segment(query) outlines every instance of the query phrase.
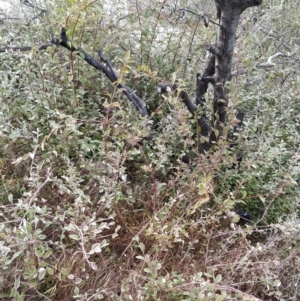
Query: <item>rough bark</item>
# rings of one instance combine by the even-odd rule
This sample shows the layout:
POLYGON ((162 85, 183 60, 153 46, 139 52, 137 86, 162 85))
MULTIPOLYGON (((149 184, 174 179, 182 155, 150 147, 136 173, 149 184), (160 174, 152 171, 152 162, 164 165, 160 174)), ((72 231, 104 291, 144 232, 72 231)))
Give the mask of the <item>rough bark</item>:
MULTIPOLYGON (((228 95, 229 91, 226 87, 226 83, 231 80, 231 73, 233 52, 236 41, 236 32, 238 27, 240 16, 244 10, 250 7, 262 4, 262 0, 215 0, 215 2, 219 24, 212 22, 211 23, 216 24, 218 32, 217 37, 217 41, 215 45, 208 45, 206 49, 212 53, 211 57, 203 74, 198 73, 196 82, 197 86, 196 93, 196 104, 194 104, 185 91, 181 91, 179 96, 185 104, 190 112, 194 115, 198 107, 202 107, 201 116, 197 116, 197 121, 200 128, 200 135, 199 140, 205 142, 199 143, 199 153, 206 153, 211 145, 219 139, 223 134, 223 128, 226 122, 226 116, 228 104, 228 95), (204 96, 207 91, 209 83, 214 86, 214 92, 212 124, 209 126, 205 110, 205 103, 206 101, 204 96), (203 137, 207 139, 200 139, 203 137)), ((169 91, 177 90, 177 87, 169 83, 160 85, 160 93, 168 92, 163 89, 169 87, 169 91)))
POLYGON ((215 46, 208 45, 207 49, 215 56, 215 72, 213 76, 214 94, 214 100, 213 107, 214 111, 213 122, 213 127, 218 131, 212 131, 211 136, 211 141, 217 141, 218 135, 221 136, 223 132, 223 127, 226 122, 226 116, 228 101, 228 90, 225 83, 231 81, 231 73, 233 52, 236 41, 236 32, 238 27, 240 16, 244 10, 249 7, 258 5, 262 3, 262 0, 215 0, 216 7, 218 12, 218 16, 220 20, 220 25, 218 29, 217 41, 215 46))
POLYGON ((206 82, 205 78, 206 78, 210 79, 214 73, 215 71, 215 57, 216 56, 212 55, 204 72, 202 76, 201 75, 199 72, 197 75, 197 86, 196 105, 200 105, 203 106, 206 101, 204 96, 207 91, 209 82, 211 80, 207 80, 206 82))

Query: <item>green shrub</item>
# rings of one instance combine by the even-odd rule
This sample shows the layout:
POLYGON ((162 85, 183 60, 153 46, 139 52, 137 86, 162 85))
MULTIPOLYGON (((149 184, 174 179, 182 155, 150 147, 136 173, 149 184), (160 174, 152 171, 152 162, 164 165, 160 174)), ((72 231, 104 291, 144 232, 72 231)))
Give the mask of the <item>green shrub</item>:
MULTIPOLYGON (((39 45, 45 43, 51 27, 57 37, 63 23, 72 41, 96 57, 100 48, 111 60, 124 82, 146 101, 150 113, 151 127, 145 127, 146 122, 113 84, 81 59, 56 46, 41 50, 1 53, 0 172, 0 248, 1 254, 0 297, 16 300, 193 300, 286 300, 299 298, 299 164, 298 79, 293 74, 297 69, 292 55, 269 70, 255 66, 266 61, 276 49, 265 40, 263 31, 257 32, 259 26, 270 26, 279 32, 283 21, 278 18, 273 24, 269 17, 277 11, 261 8, 261 25, 254 25, 251 19, 256 10, 251 10, 243 15, 233 68, 248 67, 247 75, 235 75, 230 85, 230 102, 225 133, 231 132, 237 111, 246 113, 242 129, 236 138, 237 149, 230 148, 230 140, 221 139, 207 155, 198 154, 197 125, 177 96, 171 93, 163 98, 156 91, 159 82, 181 79, 188 90, 193 90, 195 74, 205 68, 205 45, 216 41, 212 25, 208 29, 192 14, 186 13, 186 19, 181 19, 178 11, 169 3, 160 4, 142 3, 140 11, 119 1, 112 17, 100 2, 48 1, 47 8, 51 13, 33 19, 35 12, 28 8, 21 19, 3 22, 1 40, 4 46, 9 33, 18 45, 39 45), (233 212, 235 208, 242 208, 253 216, 251 222, 243 228, 237 225, 239 217, 233 212), (238 152, 243 152, 243 162, 234 169, 238 152), (181 159, 188 153, 192 163, 184 164, 181 159), (173 14, 162 14, 163 5, 166 11, 173 14)), ((213 8, 200 3, 201 7, 185 2, 187 9, 194 11, 204 8, 213 15, 213 8)), ((212 90, 207 93, 207 114, 211 113, 212 90)), ((298 41, 290 40, 288 46, 298 49, 298 41)))

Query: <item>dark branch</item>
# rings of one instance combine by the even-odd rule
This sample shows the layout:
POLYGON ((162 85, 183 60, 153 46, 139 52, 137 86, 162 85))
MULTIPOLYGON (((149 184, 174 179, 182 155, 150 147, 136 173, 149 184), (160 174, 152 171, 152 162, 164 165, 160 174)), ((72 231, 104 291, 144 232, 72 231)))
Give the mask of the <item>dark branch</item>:
POLYGON ((168 82, 166 83, 160 84, 158 87, 158 91, 161 95, 162 94, 169 92, 175 92, 175 91, 179 93, 178 95, 180 99, 181 99, 188 109, 190 113, 194 114, 197 108, 197 107, 190 98, 185 90, 180 88, 180 87, 177 83, 173 84, 168 82))
POLYGON ((168 92, 172 92, 176 90, 178 86, 178 85, 173 84, 169 82, 165 83, 163 83, 158 85, 158 93, 163 94, 168 92))
MULTIPOLYGON (((241 13, 245 10, 250 7, 257 6, 262 4, 262 0, 230 0, 230 5, 232 7, 234 7, 241 10, 241 13)), ((222 13, 221 11, 223 7, 225 7, 227 1, 229 2, 228 0, 215 0, 215 2, 217 10, 217 17, 220 18, 222 13)))
POLYGON ((244 113, 240 112, 236 115, 236 122, 233 129, 233 133, 238 133, 240 129, 242 126, 244 117, 244 113))
POLYGON ((237 142, 238 135, 236 135, 240 132, 242 125, 244 117, 244 113, 240 112, 236 115, 236 120, 234 121, 234 125, 232 134, 230 135, 231 141, 229 148, 233 150, 234 151, 235 149, 235 158, 236 162, 233 163, 232 168, 237 168, 235 167, 239 166, 242 161, 243 157, 243 151, 239 150, 237 152, 238 144, 238 140, 237 142))
MULTIPOLYGON (((4 47, 0 48, 0 53, 8 51, 29 51, 33 49, 35 47, 25 46, 13 46, 11 47, 4 47)), ((36 48, 39 50, 44 50, 48 48, 48 47, 52 47, 54 45, 52 44, 44 44, 46 45, 42 45, 36 48)))
POLYGON ((191 113, 194 115, 194 114, 197 109, 197 107, 193 102, 188 95, 188 94, 185 90, 181 90, 179 94, 179 96, 182 100, 183 102, 191 113))
MULTIPOLYGON (((193 115, 194 116, 196 116, 197 111, 197 107, 190 98, 185 90, 180 88, 180 87, 176 82, 175 84, 169 83, 163 83, 158 86, 158 91, 161 95, 162 94, 169 92, 178 92, 179 97, 193 115)), ((197 120, 198 125, 200 128, 200 138, 204 137, 208 138, 210 135, 211 129, 205 117, 205 114, 202 114, 197 120)), ((204 153, 208 151, 209 147, 209 141, 205 142, 201 142, 199 145, 199 151, 200 153, 204 153)))
POLYGON ((236 0, 237 4, 237 5, 241 5, 242 9, 245 10, 250 7, 255 6, 261 5, 262 4, 262 0, 244 0, 242 1, 236 0))
POLYGON ((119 77, 115 71, 111 63, 108 59, 104 57, 101 51, 98 52, 101 58, 106 65, 103 64, 94 59, 94 58, 83 50, 79 48, 74 47, 68 39, 66 34, 66 30, 62 27, 60 40, 56 39, 52 39, 52 43, 56 45, 60 45, 74 53, 78 55, 89 64, 106 75, 112 83, 116 83, 117 88, 121 89, 123 93, 134 105, 140 112, 142 116, 148 116, 148 113, 145 102, 134 93, 130 88, 125 85, 117 82, 119 77))
POLYGON ((218 20, 219 19, 221 18, 221 8, 220 4, 216 2, 215 5, 216 5, 217 15, 216 14, 218 20))
POLYGON ((205 80, 208 77, 212 78, 213 75, 215 71, 215 57, 216 56, 212 55, 202 76, 198 73, 197 76, 197 90, 196 101, 196 105, 200 105, 203 106, 205 102, 205 100, 204 96, 207 91, 209 81, 205 80))
POLYGON ((115 81, 117 81, 118 77, 118 75, 114 69, 111 63, 104 55, 100 49, 98 52, 98 53, 103 62, 108 66, 111 72, 115 78, 114 82, 115 81))
POLYGON ((208 83, 214 84, 215 83, 215 79, 212 77, 202 77, 201 80, 203 83, 210 84, 208 83))

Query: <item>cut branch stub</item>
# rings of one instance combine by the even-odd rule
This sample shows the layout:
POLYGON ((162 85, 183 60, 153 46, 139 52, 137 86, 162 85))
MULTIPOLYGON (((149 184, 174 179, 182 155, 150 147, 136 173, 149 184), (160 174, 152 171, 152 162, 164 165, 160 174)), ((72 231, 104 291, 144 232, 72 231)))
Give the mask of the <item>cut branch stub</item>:
POLYGON ((169 82, 165 83, 163 83, 158 86, 158 91, 160 94, 164 94, 170 92, 176 92, 180 93, 178 95, 179 97, 183 102, 191 113, 194 115, 195 111, 196 111, 197 107, 190 98, 185 90, 176 83, 173 84, 169 82))
POLYGON ((221 49, 217 47, 215 47, 211 45, 207 45, 206 48, 206 50, 217 56, 220 56, 221 57, 223 53, 221 49))
POLYGON ((196 105, 204 106, 205 101, 206 101, 204 96, 207 91, 208 87, 208 84, 211 83, 213 84, 214 80, 212 77, 214 75, 215 69, 215 57, 213 54, 210 58, 206 68, 202 76, 199 72, 196 77, 197 78, 196 82, 197 86, 196 97, 196 105))

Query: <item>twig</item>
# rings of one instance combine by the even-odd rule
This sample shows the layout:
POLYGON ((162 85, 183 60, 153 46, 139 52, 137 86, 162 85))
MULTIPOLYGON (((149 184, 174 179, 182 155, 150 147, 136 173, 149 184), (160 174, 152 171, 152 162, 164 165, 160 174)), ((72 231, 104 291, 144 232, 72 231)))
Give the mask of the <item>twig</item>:
POLYGON ((73 225, 77 231, 78 235, 79 234, 81 242, 80 241, 83 257, 84 255, 84 258, 88 264, 93 270, 97 270, 98 267, 97 266, 95 263, 90 261, 89 258, 89 257, 85 249, 84 244, 84 237, 82 232, 80 228, 75 224, 73 224, 73 225))
POLYGON ((286 55, 281 52, 277 52, 277 53, 269 57, 266 63, 262 63, 257 65, 258 68, 268 67, 272 67, 276 65, 277 64, 273 63, 273 59, 274 59, 280 56, 288 56, 286 55))

